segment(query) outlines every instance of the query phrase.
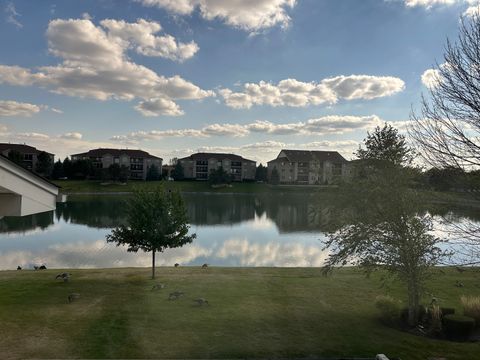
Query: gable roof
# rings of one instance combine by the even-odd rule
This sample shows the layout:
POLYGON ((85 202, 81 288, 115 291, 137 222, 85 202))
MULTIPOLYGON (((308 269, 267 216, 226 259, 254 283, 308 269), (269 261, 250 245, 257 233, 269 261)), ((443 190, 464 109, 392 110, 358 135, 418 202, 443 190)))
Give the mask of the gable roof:
POLYGON ((131 157, 146 158, 153 158, 162 160, 162 158, 152 155, 147 152, 142 150, 126 149, 99 148, 93 149, 88 151, 88 152, 70 155, 72 156, 97 157, 101 157, 108 154, 114 156, 120 156, 124 154, 131 157))
MULTIPOLYGON (((0 152, 2 152, 6 150, 12 151, 17 151, 23 154, 39 154, 43 150, 39 150, 34 147, 24 144, 23 144, 22 144, 0 143, 0 152)), ((44 152, 51 155, 55 155, 45 151, 44 152)))
POLYGON ((341 154, 336 151, 319 151, 297 150, 281 150, 280 154, 284 153, 287 159, 291 162, 300 162, 321 161, 319 162, 327 161, 335 163, 346 163, 348 162, 341 154))
POLYGON ((255 163, 255 161, 243 158, 243 157, 235 154, 221 153, 208 153, 203 152, 199 153, 196 153, 184 158, 178 160, 201 160, 206 161, 210 159, 217 159, 215 160, 220 161, 226 159, 227 159, 231 161, 242 161, 251 162, 255 163))

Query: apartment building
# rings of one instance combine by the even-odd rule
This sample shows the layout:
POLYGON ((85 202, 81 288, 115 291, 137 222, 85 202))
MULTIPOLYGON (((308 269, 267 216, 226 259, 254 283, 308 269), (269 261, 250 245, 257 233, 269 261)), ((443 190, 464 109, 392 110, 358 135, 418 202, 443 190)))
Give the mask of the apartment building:
POLYGON ((152 165, 157 166, 159 173, 162 168, 162 158, 157 157, 152 155, 147 152, 141 150, 119 149, 99 148, 83 153, 71 155, 71 161, 82 160, 90 160, 94 168, 107 169, 113 164, 117 164, 121 166, 125 166, 129 168, 129 178, 134 179, 145 180, 146 178, 148 168, 152 165))
MULTIPOLYGON (((43 151, 39 150, 34 147, 28 145, 22 144, 0 143, 0 153, 6 157, 7 157, 11 151, 15 151, 21 154, 23 158, 22 164, 21 165, 28 170, 35 171, 38 159, 38 155, 43 151)), ((49 153, 45 152, 47 154, 51 157, 52 164, 54 160, 54 154, 49 153)))
POLYGON ((250 181, 255 180, 256 162, 251 160, 246 159, 238 155, 233 154, 215 153, 197 153, 178 160, 184 169, 184 175, 186 179, 207 180, 211 171, 222 167, 228 173, 232 175, 234 181, 250 181))
POLYGON ((307 185, 320 184, 332 184, 349 175, 349 162, 341 155, 335 151, 318 151, 296 150, 282 150, 279 154, 276 159, 272 160, 267 163, 269 180, 271 177, 272 173, 275 168, 278 173, 280 183, 287 184, 303 184, 307 185))

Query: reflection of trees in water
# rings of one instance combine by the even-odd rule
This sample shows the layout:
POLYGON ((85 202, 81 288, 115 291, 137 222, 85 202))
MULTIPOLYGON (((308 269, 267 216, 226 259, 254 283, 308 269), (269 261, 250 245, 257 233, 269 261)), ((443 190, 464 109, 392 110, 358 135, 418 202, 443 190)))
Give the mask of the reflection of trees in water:
POLYGON ((62 204, 58 204, 56 211, 56 216, 57 220, 62 219, 66 222, 70 222, 74 224, 81 224, 96 228, 112 228, 125 223, 126 221, 125 204, 126 197, 112 196, 104 197, 100 196, 95 198, 76 199, 62 204))
MULTIPOLYGON (((224 194, 220 195, 208 194, 185 194, 185 199, 188 216, 192 225, 221 225, 236 224, 265 216, 274 222, 281 233, 298 232, 326 232, 330 230, 335 230, 339 219, 346 213, 353 210, 346 208, 339 208, 334 196, 326 194, 287 194, 224 194)), ((54 218, 75 224, 80 224, 96 228, 112 228, 125 223, 125 203, 126 197, 118 196, 98 196, 96 197, 75 197, 63 204, 58 204, 55 214, 50 212, 23 217, 7 217, 0 220, 0 232, 4 233, 13 232, 21 232, 37 229, 45 229, 54 224, 54 218)), ((431 214, 449 218, 456 222, 466 219, 473 221, 480 221, 480 213, 478 209, 454 207, 447 204, 425 205, 425 210, 431 214)))
POLYGON ((39 229, 43 230, 54 224, 54 211, 50 211, 48 212, 40 213, 38 214, 20 217, 5 217, 0 220, 0 233, 20 233, 34 230, 39 229))

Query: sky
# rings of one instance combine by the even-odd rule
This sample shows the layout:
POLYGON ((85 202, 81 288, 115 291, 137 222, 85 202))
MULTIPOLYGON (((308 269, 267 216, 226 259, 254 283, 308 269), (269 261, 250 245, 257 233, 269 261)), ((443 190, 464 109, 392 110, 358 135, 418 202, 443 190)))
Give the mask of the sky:
POLYGON ((353 154, 369 131, 388 122, 404 131, 412 110, 418 109, 421 95, 428 92, 436 72, 431 69, 442 62, 446 38, 456 40, 461 16, 469 17, 478 10, 478 0, 70 0, 56 1, 0 0, 0 142, 25 143, 55 154, 58 158, 100 147, 142 149, 163 158, 164 162, 199 151, 235 153, 262 163, 274 159, 282 148, 338 151, 348 159, 354 158, 353 154))

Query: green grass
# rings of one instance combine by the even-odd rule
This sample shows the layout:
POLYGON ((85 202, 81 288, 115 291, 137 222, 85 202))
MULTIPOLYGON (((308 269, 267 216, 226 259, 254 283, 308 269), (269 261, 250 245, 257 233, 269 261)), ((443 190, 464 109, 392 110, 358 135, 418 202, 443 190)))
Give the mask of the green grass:
POLYGON ((212 188, 208 182, 204 181, 181 181, 177 182, 157 181, 150 182, 142 181, 129 181, 124 185, 117 183, 102 184, 102 182, 93 180, 55 180, 54 183, 61 187, 62 192, 67 194, 86 193, 103 193, 126 192, 132 192, 134 188, 149 190, 155 188, 161 183, 167 188, 177 188, 181 191, 186 192, 205 192, 228 193, 261 193, 270 192, 305 191, 309 192, 315 189, 320 189, 316 186, 309 187, 287 186, 273 186, 268 184, 251 182, 247 183, 232 183, 232 187, 216 188, 212 188))
MULTIPOLYGON (((167 288, 151 292, 150 269, 119 269, 71 270, 72 279, 69 283, 55 282, 54 277, 58 270, 34 271, 0 271, 0 355, 2 359, 34 358, 276 358, 322 356, 370 357, 381 352, 393 357, 412 360, 439 357, 451 359, 477 359, 480 352, 480 343, 458 343, 422 338, 384 326, 379 322, 374 300, 378 294, 389 294, 401 300, 403 292, 399 284, 391 283, 388 288, 380 287, 380 273, 367 279, 360 271, 351 268, 339 270, 329 277, 323 277, 318 268, 210 268, 206 270, 191 267, 177 268, 159 268, 157 282, 165 283, 167 288), (176 290, 185 291, 185 296, 177 301, 167 301, 168 293, 176 290), (195 306, 192 299, 203 296, 210 302, 210 306, 195 306), (78 301, 68 304, 67 295, 76 291, 82 295, 78 301)), ((428 288, 441 300, 442 306, 453 306, 460 312, 460 295, 476 295, 480 293, 478 271, 473 268, 461 274, 452 269, 436 269, 428 288), (454 287, 456 280, 463 281, 465 288, 454 287)))

